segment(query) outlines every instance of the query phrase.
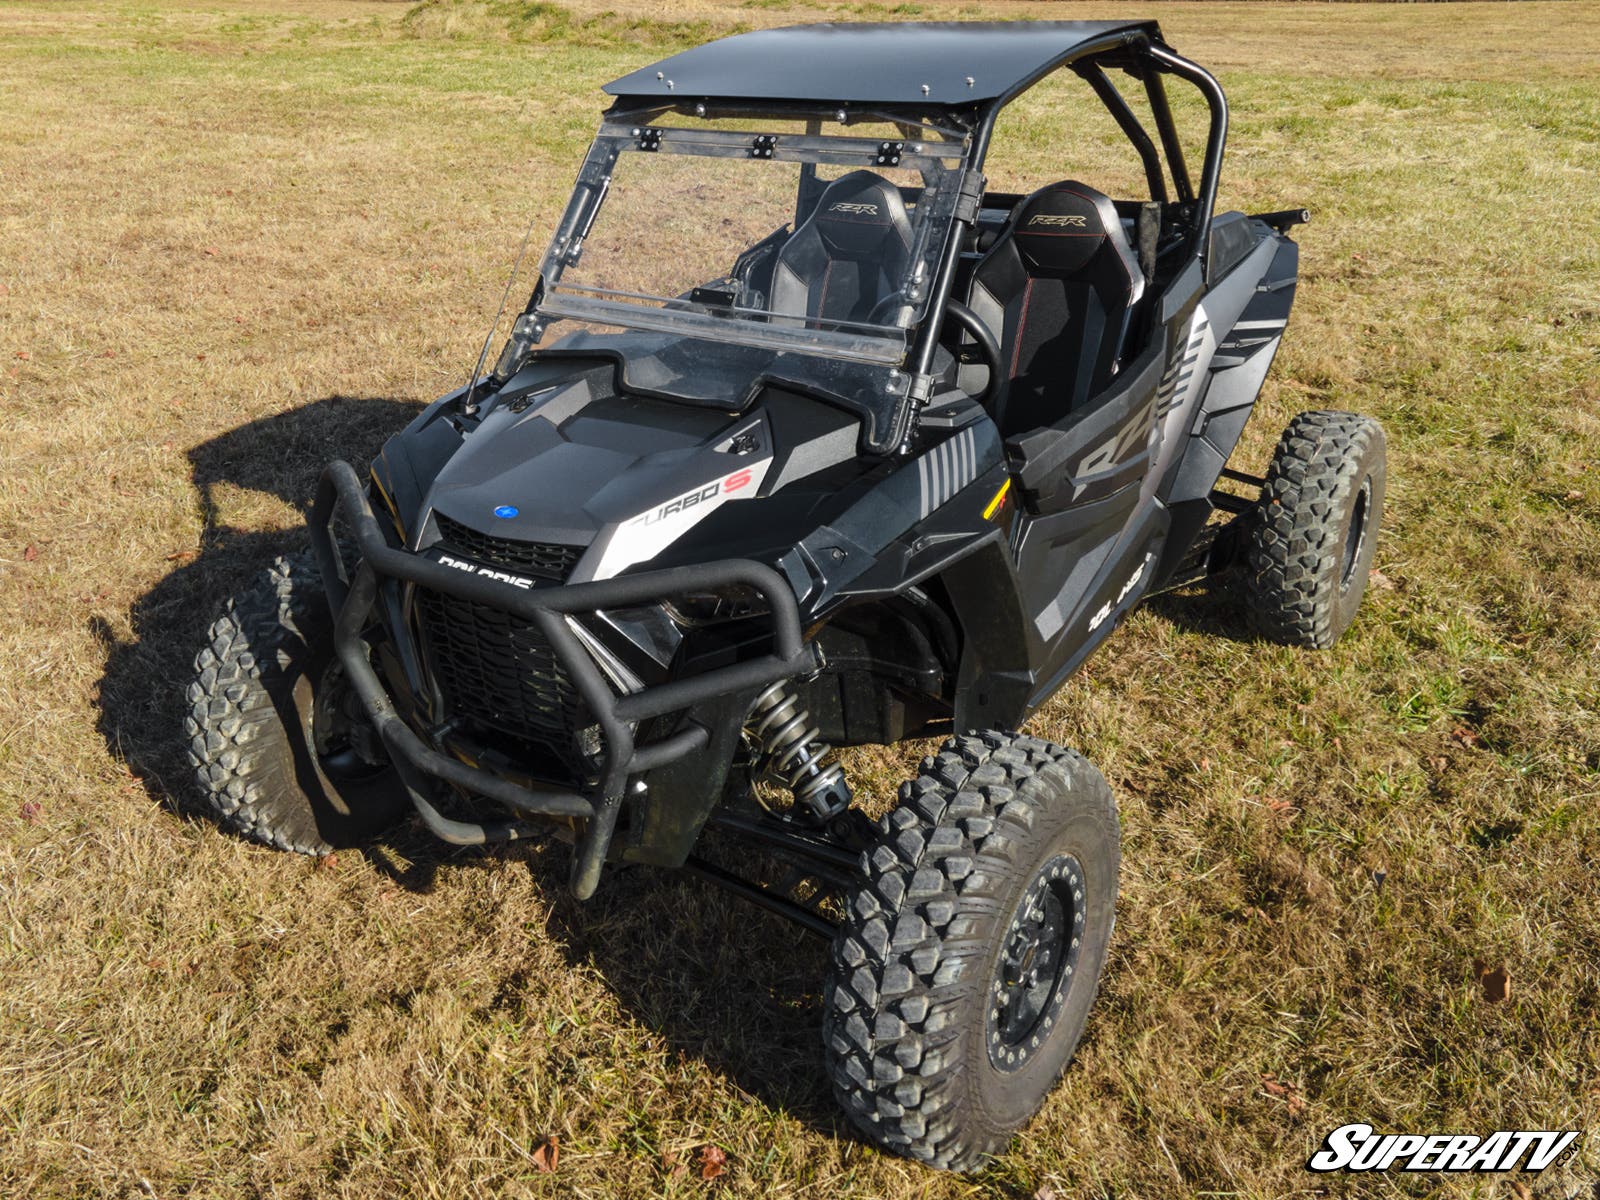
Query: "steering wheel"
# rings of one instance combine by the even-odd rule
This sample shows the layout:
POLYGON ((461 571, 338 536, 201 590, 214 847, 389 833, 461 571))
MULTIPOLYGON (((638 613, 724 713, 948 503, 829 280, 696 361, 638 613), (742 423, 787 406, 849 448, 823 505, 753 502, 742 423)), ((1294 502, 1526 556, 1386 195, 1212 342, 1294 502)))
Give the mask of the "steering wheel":
POLYGON ((960 325, 976 344, 987 371, 987 383, 976 399, 987 408, 997 395, 1002 378, 1000 366, 1000 351, 993 333, 977 314, 964 303, 952 299, 946 302, 945 314, 947 319, 960 325))

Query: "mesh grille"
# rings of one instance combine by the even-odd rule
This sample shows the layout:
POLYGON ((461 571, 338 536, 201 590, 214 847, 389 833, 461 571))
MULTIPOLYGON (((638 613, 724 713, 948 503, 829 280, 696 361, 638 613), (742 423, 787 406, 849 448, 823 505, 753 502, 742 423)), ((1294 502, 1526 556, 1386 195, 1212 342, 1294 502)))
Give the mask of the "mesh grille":
POLYGON ((442 539, 452 550, 483 563, 551 582, 564 582, 582 554, 582 547, 543 543, 515 541, 484 534, 436 513, 435 517, 442 539))
MULTIPOLYGON (((579 695, 550 645, 533 624, 500 610, 419 587, 416 592, 416 612, 428 644, 431 669, 451 712, 485 728, 512 737, 541 757, 548 756, 570 771, 579 768, 578 731, 583 723, 579 695)), ((444 547, 480 562, 550 582, 563 582, 582 553, 582 547, 512 541, 483 535, 436 513, 444 547)))

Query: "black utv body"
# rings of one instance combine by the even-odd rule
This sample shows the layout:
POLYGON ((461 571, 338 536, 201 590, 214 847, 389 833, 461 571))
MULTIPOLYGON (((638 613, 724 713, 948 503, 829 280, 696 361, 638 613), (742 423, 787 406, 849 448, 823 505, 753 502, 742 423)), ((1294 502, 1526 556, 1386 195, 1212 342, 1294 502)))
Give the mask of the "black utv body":
POLYGON ((1239 565, 1259 628, 1276 639, 1326 647, 1353 619, 1374 549, 1385 484, 1382 430, 1347 412, 1302 414, 1287 430, 1264 480, 1226 469, 1284 331, 1297 283, 1296 211, 1214 214, 1228 112, 1216 79, 1166 46, 1154 21, 806 26, 744 34, 696 48, 619 79, 529 300, 495 369, 432 405, 390 441, 365 478, 339 461, 326 471, 309 522, 313 559, 284 558, 214 626, 191 691, 193 756, 215 809, 236 830, 309 854, 372 831, 410 807, 438 837, 465 845, 558 830, 572 842, 571 890, 588 898, 611 862, 689 868, 832 940, 824 1051, 842 1105, 880 1143, 943 1167, 969 1168, 1002 1149, 1063 1070, 1084 1027, 1112 927, 1118 864, 1117 813, 1104 779, 1078 754, 1016 732, 1145 596, 1239 565), (998 112, 1047 74, 1073 71, 1124 130, 1142 161, 1149 195, 1113 200, 1082 181, 1042 179, 1029 195, 987 191, 983 165, 998 112), (876 824, 859 815, 833 747, 952 734, 876 824), (1170 80, 1199 90, 1211 117, 1198 182, 1189 175, 1165 90, 1170 80), (762 854, 712 860, 695 852, 707 827, 762 854), (1141 90, 1154 130, 1137 117, 1112 77, 1141 90), (789 865, 783 886, 755 878, 755 861, 789 865))

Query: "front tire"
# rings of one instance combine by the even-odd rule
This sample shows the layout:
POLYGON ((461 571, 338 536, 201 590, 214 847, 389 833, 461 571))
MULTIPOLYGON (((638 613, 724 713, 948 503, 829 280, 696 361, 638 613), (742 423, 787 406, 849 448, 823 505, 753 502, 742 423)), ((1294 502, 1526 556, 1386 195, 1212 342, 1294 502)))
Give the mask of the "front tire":
POLYGON ((1265 637, 1285 644, 1324 649, 1332 646, 1353 622, 1363 596, 1376 548, 1386 488, 1386 439, 1381 425, 1375 419, 1347 412, 1321 411, 1298 414, 1283 433, 1269 468, 1249 537, 1248 560, 1250 610, 1256 627, 1265 637))
POLYGON ((223 828, 268 846, 309 855, 324 855, 342 847, 360 844, 391 826, 410 808, 402 787, 346 681, 333 647, 333 620, 312 554, 279 557, 254 586, 233 599, 209 631, 207 646, 199 652, 187 694, 189 753, 204 803, 223 828))
POLYGON ((1005 1148, 1013 1134, 1034 1114, 1066 1067, 1084 1030, 1112 932, 1120 856, 1117 811, 1104 777, 1079 754, 1022 734, 988 732, 951 739, 900 792, 900 805, 879 824, 877 844, 861 856, 865 879, 852 896, 833 947, 824 1026, 826 1056, 837 1099, 856 1127, 882 1146, 941 1168, 970 1171, 1005 1148))

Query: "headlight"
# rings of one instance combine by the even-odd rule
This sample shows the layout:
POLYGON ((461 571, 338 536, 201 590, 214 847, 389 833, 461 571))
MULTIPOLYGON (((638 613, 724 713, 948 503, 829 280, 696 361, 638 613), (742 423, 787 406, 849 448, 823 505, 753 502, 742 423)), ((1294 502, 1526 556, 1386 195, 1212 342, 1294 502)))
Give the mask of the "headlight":
POLYGON ((770 610, 766 600, 757 590, 746 585, 733 585, 703 592, 687 593, 663 602, 663 607, 680 626, 695 627, 748 618, 767 614, 770 610))

